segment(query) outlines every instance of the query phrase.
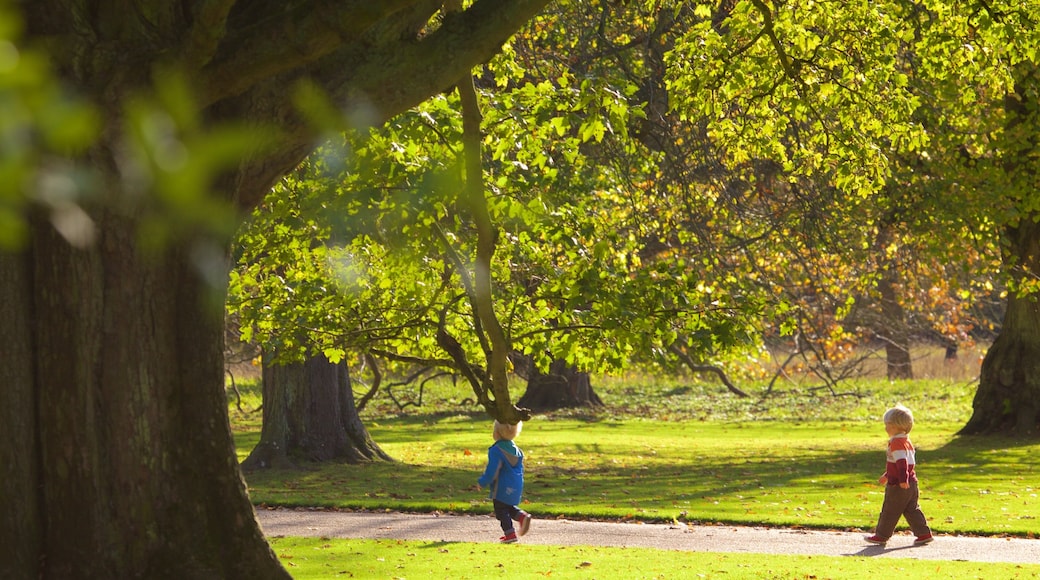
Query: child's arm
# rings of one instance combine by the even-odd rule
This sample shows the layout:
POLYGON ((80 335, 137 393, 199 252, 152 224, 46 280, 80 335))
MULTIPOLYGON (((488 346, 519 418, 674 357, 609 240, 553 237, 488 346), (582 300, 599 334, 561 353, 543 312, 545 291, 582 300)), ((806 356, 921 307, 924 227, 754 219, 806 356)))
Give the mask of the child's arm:
POLYGON ((484 472, 478 480, 478 484, 481 488, 489 486, 493 480, 499 468, 499 464, 502 462, 501 453, 498 453, 493 447, 489 449, 487 466, 484 472))

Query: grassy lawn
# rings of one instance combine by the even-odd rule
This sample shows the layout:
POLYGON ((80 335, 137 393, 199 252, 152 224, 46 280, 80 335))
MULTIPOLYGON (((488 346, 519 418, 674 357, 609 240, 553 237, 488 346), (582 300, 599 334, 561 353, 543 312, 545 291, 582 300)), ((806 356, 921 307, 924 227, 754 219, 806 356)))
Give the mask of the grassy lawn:
MULTIPOLYGON (((609 407, 601 411, 540 416, 527 423, 518 441, 528 458, 524 507, 539 517, 758 524, 869 531, 875 522, 884 491, 875 481, 884 468, 885 433, 879 417, 887 407, 900 401, 913 409, 918 423, 910 436, 917 447, 923 508, 936 533, 1035 536, 1040 532, 1040 474, 1033 459, 1040 450, 1040 441, 955 435, 970 415, 973 384, 946 380, 854 383, 838 394, 805 388, 779 391, 766 398, 738 399, 712 384, 658 382, 630 377, 623 380, 597 380, 594 387, 609 407)), ((357 577, 426 577, 425 571, 452 578, 501 576, 519 569, 559 577, 617 577, 647 578, 685 576, 675 571, 695 570, 704 577, 867 577, 887 572, 935 577, 1040 577, 1040 567, 854 558, 841 559, 713 554, 638 554, 638 570, 632 564, 633 549, 526 547, 508 553, 509 565, 503 570, 499 546, 471 544, 436 545, 423 542, 327 541, 279 537, 272 544, 295 577, 334 577, 337 566, 357 577)), ((473 488, 490 444, 490 421, 472 408, 457 404, 467 393, 444 384, 424 391, 422 406, 400 408, 383 398, 363 414, 373 439, 397 461, 391 464, 325 465, 298 471, 266 471, 247 475, 252 499, 260 504, 489 514, 487 495, 473 488)), ((246 456, 259 437, 258 416, 232 413, 240 457, 246 456)), ((417 398, 418 392, 394 392, 398 401, 417 398)))
POLYGON ((592 579, 596 578, 655 579, 808 579, 875 580, 879 578, 957 579, 962 578, 997 579, 1040 578, 1040 565, 1025 565, 881 558, 802 556, 773 556, 696 552, 678 552, 639 548, 622 549, 531 545, 510 545, 372 540, 343 541, 312 538, 273 538, 270 543, 294 578, 312 580, 335 578, 441 579, 452 580, 494 578, 521 579, 592 579))
MULTIPOLYGON (((528 458, 524 506, 542 517, 702 521, 866 530, 874 525, 884 493, 875 479, 883 471, 885 435, 872 424, 846 423, 676 423, 657 421, 603 421, 591 423, 571 420, 532 421, 518 439, 528 458)), ((333 465, 310 471, 265 471, 248 476, 252 497, 258 504, 483 513, 490 510, 483 493, 472 488, 486 461, 485 449, 490 441, 488 423, 465 416, 435 420, 398 419, 381 421, 369 427, 373 438, 399 462, 357 466, 333 465)), ((916 434, 923 508, 936 532, 1030 536, 1040 533, 1040 474, 1033 459, 1040 450, 1040 444, 1000 438, 958 438, 953 434, 958 425, 945 423, 916 434)))
MULTIPOLYGON (((596 417, 542 416, 527 423, 518 441, 528 457, 525 507, 542 517, 661 521, 675 520, 870 530, 876 519, 884 491, 875 481, 884 468, 885 433, 878 417, 889 404, 902 401, 916 411, 917 425, 911 435, 917 447, 923 507, 937 533, 1033 536, 1040 534, 1040 471, 1033 459, 1040 450, 1040 441, 989 437, 959 437, 954 434, 970 414, 970 389, 917 382, 893 385, 879 382, 856 397, 792 397, 764 402, 742 401, 716 391, 668 388, 637 397, 632 386, 604 387, 602 397, 625 403, 596 417), (772 405, 754 416, 737 405, 772 405), (708 417, 694 417, 702 409, 714 410, 708 417)), ((491 442, 489 421, 480 414, 434 407, 432 412, 389 413, 384 410, 367 422, 371 435, 398 462, 363 465, 327 465, 300 471, 265 471, 248 475, 251 496, 257 504, 479 513, 490 511, 484 494, 473 488, 491 442)), ((260 437, 255 419, 249 423, 236 422, 240 457, 244 457, 260 437)))

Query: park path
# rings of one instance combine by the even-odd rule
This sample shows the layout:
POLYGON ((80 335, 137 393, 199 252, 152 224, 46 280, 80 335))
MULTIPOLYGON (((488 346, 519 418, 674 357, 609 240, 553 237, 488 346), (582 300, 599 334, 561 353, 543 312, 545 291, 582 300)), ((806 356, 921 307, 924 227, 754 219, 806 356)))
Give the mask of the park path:
MULTIPOLYGON (((590 522, 561 519, 538 519, 536 514, 529 534, 520 539, 521 543, 551 545, 589 545, 619 547, 641 547, 702 552, 736 552, 798 555, 854 556, 1040 564, 1040 540, 1013 538, 971 537, 938 535, 933 543, 918 547, 912 546, 913 535, 896 533, 886 546, 873 546, 863 541, 864 533, 722 525, 688 525, 590 522)), ((383 512, 362 512, 257 508, 257 516, 266 535, 341 538, 395 539, 452 542, 496 542, 501 533, 497 520, 490 516, 469 516, 383 512)))

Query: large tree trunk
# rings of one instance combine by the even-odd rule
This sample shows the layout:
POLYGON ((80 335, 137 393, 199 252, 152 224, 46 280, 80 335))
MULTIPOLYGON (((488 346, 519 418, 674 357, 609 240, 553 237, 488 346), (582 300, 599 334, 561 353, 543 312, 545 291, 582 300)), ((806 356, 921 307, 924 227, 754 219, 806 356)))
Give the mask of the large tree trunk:
MULTIPOLYGON (((1021 296, 1009 291, 1006 310, 1000 333, 985 355, 980 374, 980 383, 973 402, 973 414, 969 421, 961 430, 962 434, 1011 433, 1023 435, 1035 435, 1040 425, 1040 305, 1034 296, 1021 296)), ((1024 271, 1040 273, 1040 226, 1031 220, 1023 220, 1018 227, 1010 229, 1010 250, 1016 255, 1024 271)))
POLYGON ((300 363, 270 364, 265 360, 263 368, 263 427, 260 441, 241 466, 247 470, 270 467, 294 467, 299 461, 342 461, 353 463, 374 460, 392 460, 372 440, 360 419, 354 401, 348 369, 345 363, 334 364, 321 354, 300 363))
POLYGON ((980 383, 973 404, 973 415, 960 433, 975 434, 1003 432, 1024 435, 1036 435, 1040 421, 1040 307, 1035 283, 1040 273, 1040 213, 1023 211, 1037 206, 1036 198, 1040 193, 1040 168, 1037 164, 1037 154, 1040 150, 1040 101, 1036 92, 1040 87, 1040 76, 1035 65, 1026 62, 1015 69, 1015 89, 1005 99, 1007 123, 1003 139, 1006 177, 1009 184, 1006 194, 1023 212, 1016 222, 1005 227, 1002 246, 1004 267, 1009 275, 1008 303, 1000 333, 985 356, 980 375, 980 383), (1019 289, 1029 293, 1020 296, 1019 289))
MULTIPOLYGON (((440 2, 308 2, 238 1, 142 3, 39 0, 16 3, 15 13, 23 17, 25 41, 46 54, 29 54, 29 61, 53 67, 58 84, 26 77, 27 89, 14 92, 13 108, 37 115, 52 131, 68 112, 20 102, 23 95, 75 93, 96 106, 103 132, 85 159, 48 159, 47 170, 82 162, 83 180, 32 174, 45 157, 36 147, 68 153, 51 132, 19 125, 13 151, 15 164, 5 211, 32 213, 28 240, 17 252, 0 257, 0 380, 0 480, 0 578, 288 578, 261 534, 236 463, 224 398, 222 313, 225 295, 226 263, 199 265, 208 256, 226 254, 228 239, 204 240, 194 233, 214 226, 214 205, 234 205, 246 212, 256 206, 274 183, 314 149, 322 132, 297 110, 305 87, 326 93, 347 116, 361 124, 378 124, 448 87, 479 62, 486 62, 512 33, 541 9, 548 0, 476 0, 454 19, 437 19, 440 2), (88 211, 98 237, 76 249, 55 232, 43 207, 88 211), (231 159, 225 124, 278 129, 252 151, 231 159), (172 234, 160 244, 140 245, 143 223, 172 234), (48 183, 48 189, 21 195, 22 182, 48 183), (218 183, 210 182, 208 170, 223 171, 218 183)), ((0 44, 22 26, 10 25, 0 44)))
POLYGON ((529 373, 527 389, 516 405, 536 411, 545 411, 569 408, 587 408, 603 406, 603 402, 593 390, 588 373, 578 371, 567 365, 565 361, 558 360, 551 363, 548 374, 541 373, 532 364, 529 373))
POLYGON ((235 461, 223 387, 222 312, 224 288, 215 288, 202 278, 188 248, 170 246, 158 256, 140 248, 137 224, 116 212, 95 212, 100 238, 90 249, 74 248, 43 219, 33 220, 30 242, 22 252, 0 258, 2 388, 0 392, 3 516, 0 578, 288 578, 260 531, 235 461))

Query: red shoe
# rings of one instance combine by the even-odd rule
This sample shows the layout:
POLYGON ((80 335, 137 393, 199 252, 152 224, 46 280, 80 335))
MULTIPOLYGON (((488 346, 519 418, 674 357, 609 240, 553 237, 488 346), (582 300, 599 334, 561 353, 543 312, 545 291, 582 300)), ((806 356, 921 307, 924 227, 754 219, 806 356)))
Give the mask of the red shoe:
POLYGON ((881 538, 876 535, 865 537, 865 541, 872 544, 879 545, 885 545, 889 539, 885 538, 881 538))
POLYGON ((517 536, 515 532, 510 532, 500 538, 500 542, 505 544, 514 543, 518 542, 517 536))
POLYGON ((913 544, 915 546, 921 546, 932 542, 935 538, 929 533, 922 536, 917 536, 913 544))
POLYGON ((532 516, 528 513, 525 512, 520 515, 520 525, 519 536, 522 536, 528 533, 531 524, 532 516))

